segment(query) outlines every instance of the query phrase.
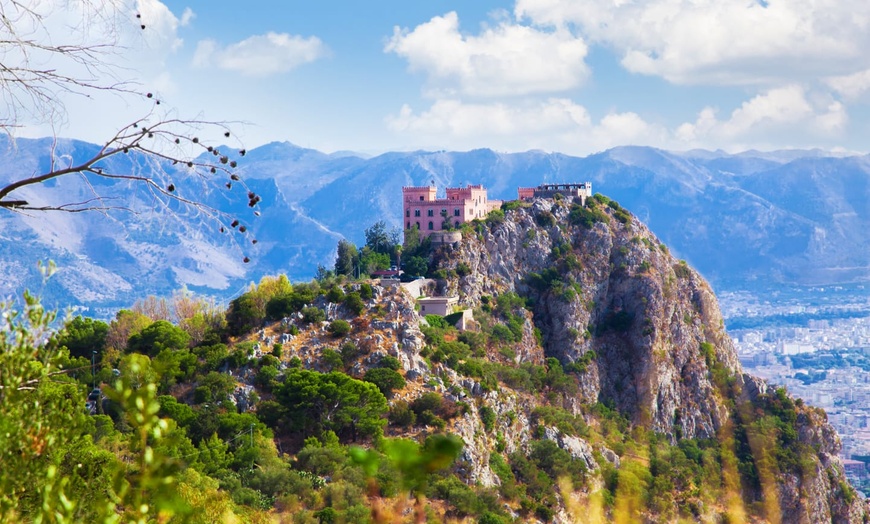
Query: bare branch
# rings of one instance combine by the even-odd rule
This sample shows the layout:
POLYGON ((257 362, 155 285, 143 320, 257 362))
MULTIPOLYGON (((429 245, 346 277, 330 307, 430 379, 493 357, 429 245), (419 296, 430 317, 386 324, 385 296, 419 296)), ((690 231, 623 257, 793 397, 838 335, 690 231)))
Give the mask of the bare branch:
POLYGON ((189 209, 219 223, 221 232, 236 230, 240 235, 246 231, 239 220, 207 204, 204 196, 217 188, 241 190, 253 209, 261 199, 249 189, 236 171, 238 159, 246 153, 243 148, 232 154, 209 145, 199 136, 231 137, 227 123, 177 118, 151 93, 138 92, 131 83, 118 79, 115 66, 106 57, 125 51, 119 40, 118 23, 135 23, 121 5, 103 0, 54 0, 82 15, 80 24, 70 27, 69 34, 50 34, 48 21, 53 3, 36 0, 2 0, 0 7, 0 129, 9 135, 28 118, 48 122, 53 127, 66 117, 60 96, 69 93, 89 97, 103 91, 152 101, 151 111, 121 128, 94 153, 85 158, 74 152, 63 152, 56 137, 50 146, 47 170, 0 183, 0 208, 19 213, 54 211, 73 213, 92 211, 108 214, 114 211, 133 212, 142 211, 134 202, 139 189, 144 190, 151 207, 180 216, 178 209, 189 209), (53 197, 48 182, 77 178, 84 195, 53 197), (119 183, 115 184, 96 183, 100 179, 119 183))

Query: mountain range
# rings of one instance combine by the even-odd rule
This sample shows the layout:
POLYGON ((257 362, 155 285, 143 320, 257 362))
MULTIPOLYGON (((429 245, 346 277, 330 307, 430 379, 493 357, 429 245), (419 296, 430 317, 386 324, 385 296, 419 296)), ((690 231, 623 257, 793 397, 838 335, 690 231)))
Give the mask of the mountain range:
MULTIPOLYGON (((670 152, 648 147, 619 147, 582 158, 547 152, 501 153, 486 149, 463 152, 393 152, 371 157, 344 152, 328 154, 278 141, 248 151, 238 170, 249 188, 262 196, 257 215, 230 192, 218 190, 224 181, 206 181, 198 199, 215 209, 240 217, 249 226, 246 238, 222 236, 208 217, 190 210, 156 207, 146 191, 128 191, 116 181, 100 181, 104 186, 93 188, 76 177, 65 177, 21 194, 32 201, 75 201, 93 193, 122 192, 124 209, 88 213, 32 212, 28 214, 7 212, 0 217, 0 275, 0 295, 9 298, 28 288, 40 294, 47 303, 61 307, 83 305, 107 308, 125 306, 145 294, 167 295, 183 287, 224 300, 238 294, 249 283, 267 274, 286 273, 293 280, 310 280, 319 265, 331 267, 339 238, 362 244, 364 229, 380 219, 395 228, 401 227, 401 186, 433 184, 440 188, 483 183, 491 198, 514 199, 517 187, 560 182, 592 182, 594 191, 608 195, 641 219, 680 258, 687 260, 719 289, 750 289, 771 283, 806 285, 857 283, 870 280, 870 156, 844 156, 816 150, 730 153, 719 151, 670 152), (50 259, 58 266, 58 275, 45 281, 36 263, 50 259)), ((45 170, 51 161, 52 139, 19 139, 0 148, 0 183, 45 170)), ((59 140, 54 147, 55 158, 84 158, 99 146, 73 140, 59 140)), ((121 158, 133 169, 148 169, 148 165, 121 158)))

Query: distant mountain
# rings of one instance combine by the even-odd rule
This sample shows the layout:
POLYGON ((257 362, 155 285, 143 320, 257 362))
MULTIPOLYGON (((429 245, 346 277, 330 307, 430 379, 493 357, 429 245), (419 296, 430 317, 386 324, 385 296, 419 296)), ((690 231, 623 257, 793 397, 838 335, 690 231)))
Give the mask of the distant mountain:
MULTIPOLYGON (((617 200, 644 221, 679 257, 687 260, 719 288, 751 288, 758 283, 844 283, 870 280, 870 157, 832 155, 817 151, 746 152, 734 155, 718 151, 669 152, 647 147, 619 147, 583 158, 539 151, 505 154, 486 149, 463 152, 393 152, 370 158, 346 152, 328 154, 278 141, 249 151, 238 171, 262 198, 259 217, 254 219, 244 200, 233 201, 225 191, 205 190, 201 196, 208 205, 243 216, 257 245, 235 244, 199 215, 175 217, 151 209, 147 193, 126 193, 137 213, 85 214, 43 213, 0 215, 0 275, 0 295, 9 296, 26 287, 39 290, 54 304, 122 306, 147 293, 167 294, 182 286, 227 299, 264 274, 284 272, 296 280, 312 278, 318 264, 331 267, 337 241, 343 236, 361 244, 364 229, 379 219, 401 227, 401 186, 434 184, 440 188, 471 183, 485 185, 493 198, 516 199, 516 188, 550 182, 592 181, 594 190, 617 200), (43 286, 35 261, 54 259, 61 273, 43 286), (242 252, 251 256, 251 264, 242 264, 242 252)), ((0 150, 0 182, 44 170, 49 164, 50 140, 21 140, 0 150)), ((52 187, 29 189, 26 198, 86 198, 88 188, 73 178, 52 182, 52 187)), ((71 140, 59 142, 56 154, 80 159, 99 146, 71 140)))

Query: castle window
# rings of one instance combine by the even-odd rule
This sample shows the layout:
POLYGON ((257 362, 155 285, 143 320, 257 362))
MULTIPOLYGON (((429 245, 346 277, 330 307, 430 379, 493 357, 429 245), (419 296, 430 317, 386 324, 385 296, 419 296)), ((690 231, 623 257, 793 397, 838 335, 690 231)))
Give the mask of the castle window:
POLYGON ((415 209, 414 211, 414 215, 415 217, 419 217, 420 215, 420 211, 419 209, 415 209))
POLYGON ((410 217, 410 210, 406 210, 406 217, 410 217))
POLYGON ((419 231, 420 227, 420 223, 418 222, 416 222, 416 227, 419 231))
POLYGON ((410 229, 411 227, 410 222, 407 222, 406 225, 406 229, 410 229))
POLYGON ((454 227, 458 228, 460 223, 458 220, 456 221, 455 222, 454 227))
POLYGON ((434 215, 434 211, 435 210, 429 209, 427 213, 429 217, 435 216, 434 215))
POLYGON ((428 229, 431 230, 435 229, 434 228, 433 223, 432 221, 429 221, 428 225, 428 229))
POLYGON ((424 196, 420 196, 419 198, 421 202, 422 201, 424 200, 424 196))
POLYGON ((456 208, 455 210, 454 208, 454 216, 458 217, 459 215, 460 217, 460 209, 456 208))

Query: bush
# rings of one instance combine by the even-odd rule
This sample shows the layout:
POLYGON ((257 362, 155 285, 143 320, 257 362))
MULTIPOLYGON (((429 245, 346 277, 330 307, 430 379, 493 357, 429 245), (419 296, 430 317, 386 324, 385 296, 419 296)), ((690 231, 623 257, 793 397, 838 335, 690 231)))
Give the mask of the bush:
POLYGON ((344 301, 344 305, 352 312, 356 315, 360 315, 365 309, 365 304, 362 297, 360 293, 352 292, 347 294, 344 301))
POLYGON ((330 323, 327 329, 331 335, 338 338, 346 336, 351 330, 351 325, 346 321, 341 319, 337 319, 330 323))
POLYGON ((505 213, 500 209, 495 209, 489 213, 486 218, 485 221, 487 225, 491 226, 503 223, 505 219, 505 213))
POLYGON ((407 402, 400 400, 399 399, 391 408, 388 416, 390 423, 399 426, 406 427, 414 425, 416 421, 416 415, 407 402))
POLYGON ((600 210, 595 208, 588 209, 579 205, 572 205, 569 215, 569 220, 571 224, 581 226, 588 229, 598 222, 608 222, 608 216, 600 210))
POLYGON ((340 370, 344 368, 344 363, 341 354, 333 349, 329 348, 325 348, 322 353, 322 359, 327 368, 331 371, 334 370, 340 370))
POLYGON ((548 211, 542 211, 535 216, 535 220, 538 226, 543 227, 550 227, 555 225, 556 221, 554 216, 548 211))
POLYGON ((490 432, 494 429, 497 418, 495 411, 491 408, 487 406, 482 406, 479 410, 479 414, 482 422, 486 431, 490 432))
POLYGON ((386 368, 374 368, 369 370, 364 374, 363 381, 374 383, 385 397, 390 397, 395 389, 401 389, 405 387, 406 383, 403 377, 397 371, 386 368))
POLYGON ((387 355, 387 356, 382 357, 378 364, 378 367, 385 368, 397 371, 401 368, 401 362, 395 357, 387 355))
POLYGON ((424 317, 429 326, 434 328, 445 329, 450 327, 445 318, 439 315, 432 314, 428 314, 424 317))
POLYGON ((312 323, 321 322, 325 320, 326 316, 324 311, 316 307, 310 306, 302 309, 303 321, 307 323, 312 323))
POLYGON ((371 300, 373 297, 373 289, 371 285, 367 283, 361 284, 359 294, 362 299, 367 300, 371 300))
POLYGON ((345 298, 345 294, 341 287, 334 285, 329 291, 326 296, 329 302, 339 304, 337 303, 342 303, 345 298))

